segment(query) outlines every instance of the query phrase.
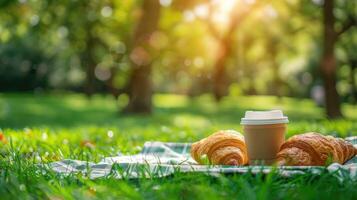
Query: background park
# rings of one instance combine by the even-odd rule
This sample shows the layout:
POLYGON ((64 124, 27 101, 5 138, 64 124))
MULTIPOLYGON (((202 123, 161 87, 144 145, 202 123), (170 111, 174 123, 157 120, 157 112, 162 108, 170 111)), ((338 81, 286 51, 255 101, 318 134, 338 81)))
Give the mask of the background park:
POLYGON ((313 131, 340 137, 357 136, 357 2, 350 0, 286 0, 282 1, 254 0, 66 0, 59 1, 46 0, 0 0, 0 196, 5 199, 199 199, 244 199, 328 199, 335 198, 352 199, 357 197, 357 179, 339 179, 328 173, 320 175, 308 174, 285 178, 273 172, 267 175, 240 174, 214 177, 201 174, 178 174, 165 178, 119 180, 109 177, 92 180, 86 174, 60 175, 48 169, 40 168, 40 164, 66 159, 73 159, 97 162, 108 156, 138 153, 146 141, 181 142, 194 142, 220 129, 234 129, 242 132, 240 121, 246 110, 259 110, 282 109, 289 118, 287 136, 313 131))

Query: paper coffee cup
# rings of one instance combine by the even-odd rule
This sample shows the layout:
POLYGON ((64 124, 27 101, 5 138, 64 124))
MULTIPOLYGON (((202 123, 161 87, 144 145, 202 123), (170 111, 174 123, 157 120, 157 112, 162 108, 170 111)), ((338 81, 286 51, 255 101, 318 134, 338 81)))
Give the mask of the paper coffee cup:
POLYGON ((284 113, 280 110, 273 110, 269 111, 248 111, 245 113, 245 117, 241 119, 241 125, 243 125, 245 140, 247 146, 247 150, 250 164, 253 165, 269 165, 274 163, 277 154, 282 144, 284 143, 285 139, 286 124, 289 122, 287 117, 282 114, 284 113))

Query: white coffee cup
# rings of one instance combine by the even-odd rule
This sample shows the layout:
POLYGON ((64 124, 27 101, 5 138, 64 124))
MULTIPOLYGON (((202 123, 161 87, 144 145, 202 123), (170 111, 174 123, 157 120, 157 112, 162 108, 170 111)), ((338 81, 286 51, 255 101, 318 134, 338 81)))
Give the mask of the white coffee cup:
POLYGON ((280 110, 273 110, 269 111, 248 111, 245 113, 245 117, 241 119, 241 125, 243 125, 245 140, 247 146, 247 150, 250 164, 252 165, 257 164, 262 164, 269 165, 274 163, 277 154, 282 144, 284 143, 285 139, 286 124, 289 122, 287 117, 282 114, 284 113, 280 110))

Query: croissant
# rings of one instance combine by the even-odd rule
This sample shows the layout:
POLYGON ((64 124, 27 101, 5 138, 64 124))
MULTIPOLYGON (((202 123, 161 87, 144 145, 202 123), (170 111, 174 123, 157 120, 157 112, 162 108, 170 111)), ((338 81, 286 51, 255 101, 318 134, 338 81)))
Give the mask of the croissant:
POLYGON ((191 149, 191 155, 199 164, 204 164, 203 156, 207 156, 208 159, 211 164, 222 165, 244 165, 248 163, 247 151, 245 143, 244 138, 240 133, 233 130, 223 130, 216 132, 210 136, 192 144, 191 149))
POLYGON ((340 138, 335 138, 331 136, 325 136, 318 133, 312 132, 294 136, 290 138, 282 145, 278 154, 277 155, 277 165, 306 166, 321 166, 325 165, 329 162, 336 162, 342 164, 351 158, 357 153, 357 149, 350 143, 340 138))

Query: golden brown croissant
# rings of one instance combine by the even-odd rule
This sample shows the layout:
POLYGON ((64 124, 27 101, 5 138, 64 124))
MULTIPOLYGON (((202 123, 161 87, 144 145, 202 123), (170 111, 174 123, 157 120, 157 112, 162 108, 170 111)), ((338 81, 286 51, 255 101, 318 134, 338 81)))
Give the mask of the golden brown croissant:
POLYGON ((208 159, 211 164, 232 165, 244 165, 248 163, 248 160, 246 146, 244 141, 244 137, 239 133, 235 131, 231 130, 222 130, 215 133, 210 136, 192 144, 191 149, 191 154, 194 159, 199 163, 204 164, 204 161, 202 159, 203 156, 207 156, 208 159))
POLYGON ((312 132, 294 136, 288 139, 281 147, 279 152, 277 156, 277 165, 287 165, 310 166, 322 166, 328 164, 328 162, 336 162, 342 164, 351 158, 355 155, 357 151, 353 145, 346 141, 340 138, 335 138, 331 136, 326 136, 316 133, 312 132))

